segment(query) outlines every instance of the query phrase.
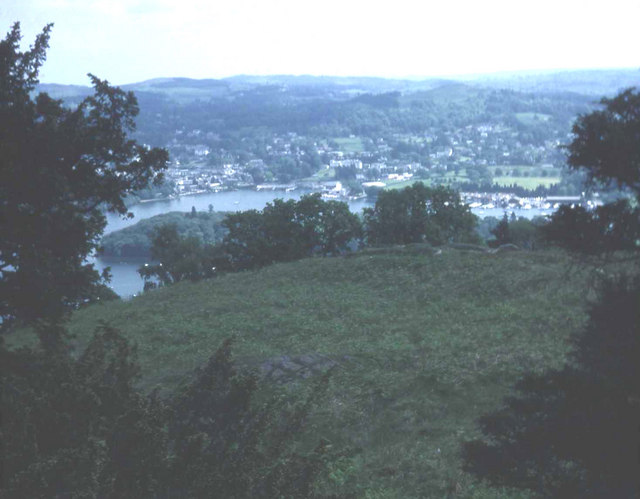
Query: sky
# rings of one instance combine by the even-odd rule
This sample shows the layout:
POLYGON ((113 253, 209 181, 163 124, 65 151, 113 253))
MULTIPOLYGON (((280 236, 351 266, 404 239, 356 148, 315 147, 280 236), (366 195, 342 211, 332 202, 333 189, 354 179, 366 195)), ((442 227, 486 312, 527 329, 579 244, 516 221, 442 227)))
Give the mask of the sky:
POLYGON ((508 71, 640 67, 640 0, 226 0, 0 0, 0 28, 2 39, 16 20, 21 23, 24 50, 47 23, 54 23, 46 62, 39 75, 44 83, 88 84, 87 72, 118 85, 162 77, 219 78, 241 74, 301 74, 342 76, 421 77, 450 76, 508 71))

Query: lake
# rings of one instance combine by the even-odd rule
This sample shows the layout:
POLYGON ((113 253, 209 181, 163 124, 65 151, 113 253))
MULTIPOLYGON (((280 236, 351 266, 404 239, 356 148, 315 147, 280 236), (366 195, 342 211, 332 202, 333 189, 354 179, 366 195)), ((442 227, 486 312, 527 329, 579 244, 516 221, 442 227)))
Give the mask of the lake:
MULTIPOLYGON (((294 191, 271 191, 239 190, 180 197, 176 199, 140 203, 133 206, 129 209, 135 216, 131 219, 126 219, 114 214, 108 214, 105 234, 133 225, 142 219, 172 211, 190 212, 194 206, 197 211, 208 211, 209 205, 213 205, 213 210, 234 212, 252 209, 262 210, 267 203, 279 198, 284 199, 297 199, 308 192, 298 190, 294 191)), ((137 268, 145 263, 144 259, 102 258, 93 258, 97 269, 101 271, 107 266, 111 267, 112 279, 110 285, 117 294, 124 298, 133 296, 141 292, 143 288, 143 281, 137 273, 137 268)), ((366 198, 347 202, 352 212, 360 212, 364 207, 373 206, 372 202, 366 198)), ((501 217, 505 211, 499 208, 482 210, 471 210, 480 217, 490 216, 501 217)), ((531 218, 545 213, 536 209, 518 210, 517 215, 531 218)))

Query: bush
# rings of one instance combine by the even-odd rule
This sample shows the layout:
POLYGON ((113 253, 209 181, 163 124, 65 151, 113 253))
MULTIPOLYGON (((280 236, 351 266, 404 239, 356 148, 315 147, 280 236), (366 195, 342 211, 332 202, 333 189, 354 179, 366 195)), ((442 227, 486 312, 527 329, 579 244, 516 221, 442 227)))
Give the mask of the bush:
POLYGON ((485 438, 466 444, 463 450, 467 469, 497 485, 527 488, 548 497, 636 497, 640 490, 640 464, 637 453, 640 446, 638 423, 640 417, 640 279, 630 280, 623 278, 616 281, 607 281, 602 285, 600 300, 592 305, 588 324, 584 333, 573 338, 574 348, 570 363, 563 369, 538 376, 527 376, 516 387, 520 395, 507 399, 504 409, 479 420, 485 438))
POLYGON ((254 399, 259 386, 254 375, 237 373, 231 358, 230 342, 226 342, 178 393, 166 399, 140 394, 134 387, 138 374, 136 352, 117 331, 102 325, 77 361, 67 354, 52 355, 26 350, 11 352, 0 348, 3 419, 0 434, 3 444, 3 479, 0 483, 0 496, 20 498, 45 497, 126 497, 149 498, 206 497, 216 494, 226 497, 310 497, 315 479, 328 458, 327 448, 322 444, 309 454, 294 453, 290 442, 304 426, 308 410, 316 401, 324 386, 321 382, 305 400, 287 409, 275 402, 258 404, 254 399))

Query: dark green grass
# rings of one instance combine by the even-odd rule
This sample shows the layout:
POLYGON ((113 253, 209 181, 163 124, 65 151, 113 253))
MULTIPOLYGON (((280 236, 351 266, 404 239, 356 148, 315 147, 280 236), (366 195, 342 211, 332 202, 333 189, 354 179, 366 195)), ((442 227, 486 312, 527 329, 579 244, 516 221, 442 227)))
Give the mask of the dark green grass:
MULTIPOLYGON (((152 292, 127 302, 106 303, 76 312, 69 328, 82 344, 99 321, 109 322, 138 344, 143 376, 141 386, 146 390, 158 386, 166 392, 213 353, 225 337, 235 337, 235 355, 241 365, 254 366, 274 356, 319 353, 335 360, 328 391, 311 417, 311 431, 300 440, 307 444, 323 437, 338 449, 350 448, 352 452, 331 467, 319 486, 326 493, 351 492, 360 497, 497 497, 500 493, 486 488, 461 471, 459 456, 460 443, 476 436, 475 418, 496 408, 521 374, 559 366, 565 358, 568 336, 585 322, 585 277, 568 271, 566 257, 553 252, 489 254, 445 250, 440 255, 364 255, 346 259, 310 259, 222 277, 199 283, 187 283, 152 292)), ((285 388, 294 394, 309 381, 296 381, 285 388)), ((502 497, 516 497, 508 491, 501 491, 502 497)))

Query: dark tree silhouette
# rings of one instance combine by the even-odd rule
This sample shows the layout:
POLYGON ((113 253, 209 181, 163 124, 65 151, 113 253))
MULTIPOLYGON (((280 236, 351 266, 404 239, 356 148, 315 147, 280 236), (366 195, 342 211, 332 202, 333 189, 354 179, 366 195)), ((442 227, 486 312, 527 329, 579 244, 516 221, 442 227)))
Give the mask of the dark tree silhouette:
POLYGON ((612 99, 604 98, 600 101, 605 108, 579 117, 573 127, 574 139, 568 147, 569 154, 568 163, 573 169, 586 170, 589 180, 608 183, 613 181, 620 187, 629 187, 637 196, 640 192, 640 93, 637 89, 631 88, 622 92, 612 99))
POLYGON ((302 454, 292 451, 292 440, 305 426, 310 409, 321 398, 327 379, 322 379, 305 399, 290 408, 276 403, 257 403, 258 385, 255 375, 237 372, 232 359, 229 341, 225 342, 193 378, 170 396, 143 395, 133 386, 139 375, 135 350, 117 330, 102 325, 79 359, 29 350, 9 351, 0 347, 0 383, 2 387, 2 479, 0 483, 0 498, 54 498, 85 497, 165 499, 183 497, 310 497, 314 482, 332 453, 321 442, 313 452, 302 454))
POLYGON ((571 363, 561 370, 552 371, 540 376, 528 376, 516 385, 518 395, 507 399, 504 409, 480 419, 480 425, 486 438, 468 443, 463 448, 467 469, 497 485, 532 489, 546 497, 602 497, 631 498, 640 493, 640 462, 638 458, 640 447, 640 314, 640 282, 636 280, 603 284, 599 301, 591 307, 589 323, 584 333, 574 337, 571 363))
POLYGON ((461 201, 458 193, 444 186, 428 187, 421 183, 417 182, 401 190, 392 190, 380 191, 374 208, 365 208, 364 213, 364 221, 368 244, 375 246, 382 245, 427 242, 437 245, 453 242, 476 242, 476 238, 473 230, 477 219, 461 201))
POLYGON ((509 227, 509 222, 506 212, 502 219, 494 229, 489 232, 496 238, 493 242, 495 246, 499 246, 511 242, 510 238, 509 227))
MULTIPOLYGON (((573 350, 566 367, 538 376, 527 376, 517 385, 518 395, 507 399, 504 408, 479 420, 485 438, 465 444, 463 451, 467 469, 495 484, 531 489, 547 497, 639 497, 640 486, 640 275, 630 264, 616 275, 608 268, 609 275, 598 281, 599 298, 591 306, 587 326, 583 332, 573 337, 573 350)), ((570 166, 586 169, 588 178, 629 189, 640 201, 640 94, 628 89, 613 99, 602 99, 606 109, 580 117, 574 127, 574 141, 568 146, 570 166)), ((544 229, 548 239, 574 252, 594 255, 623 251, 627 262, 637 262, 640 236, 639 212, 626 200, 606 205, 592 212, 579 208, 563 207, 544 229)))
POLYGON ((195 236, 181 237, 175 224, 167 224, 156 228, 152 235, 151 258, 159 263, 142 265, 137 271, 145 281, 145 289, 156 288, 155 279, 163 286, 186 280, 196 281, 205 278, 213 277, 217 270, 227 270, 229 266, 228 257, 224 254, 221 245, 206 244, 195 236))
POLYGON ((623 200, 600 207, 591 213, 579 207, 563 207, 554 214, 551 221, 543 231, 548 240, 573 252, 594 255, 606 255, 619 250, 640 250, 640 210, 637 205, 640 198, 640 93, 635 89, 627 89, 612 99, 602 98, 603 109, 579 117, 573 127, 574 139, 568 147, 568 163, 573 169, 586 172, 587 181, 593 185, 599 182, 608 185, 613 184, 635 197, 635 204, 623 200))
POLYGON ((239 269, 262 266, 276 262, 291 261, 315 255, 327 256, 341 254, 350 250, 349 244, 361 238, 361 225, 357 216, 350 212, 347 203, 322 200, 320 194, 305 195, 299 201, 277 199, 270 203, 261 211, 252 210, 228 214, 224 224, 229 232, 225 235, 223 246, 234 268, 239 269))
POLYGON ((19 53, 20 29, 17 23, 0 45, 0 213, 2 240, 0 250, 2 332, 15 320, 37 322, 43 349, 10 349, 0 342, 0 395, 2 408, 0 497, 37 498, 105 497, 110 498, 240 497, 307 497, 327 455, 324 444, 304 456, 291 451, 290 438, 303 427, 317 389, 292 412, 254 401, 257 388, 255 376, 236 373, 227 341, 193 380, 171 397, 146 396, 135 389, 138 373, 135 350, 117 330, 103 324, 78 358, 65 349, 61 325, 67 311, 93 296, 99 276, 84 260, 95 248, 105 224, 104 209, 127 215, 123 197, 157 178, 168 160, 165 150, 147 149, 126 138, 138 110, 135 97, 91 76, 96 92, 71 110, 44 94, 31 98, 46 51, 50 27, 46 27, 30 51, 19 53))
MULTIPOLYGON (((138 106, 133 92, 125 92, 89 74, 95 92, 72 109, 43 93, 33 96, 40 68, 45 59, 51 25, 46 26, 29 50, 20 53, 21 27, 16 22, 0 45, 0 222, 2 237, 0 245, 0 311, 3 331, 16 319, 32 322, 59 323, 70 309, 94 297, 100 277, 86 258, 96 249, 105 226, 105 210, 127 215, 124 196, 161 179, 161 171, 166 167, 168 156, 166 150, 146 148, 127 137, 134 129, 138 106)), ((44 327, 49 337, 54 328, 44 327)), ((43 338, 44 343, 54 340, 43 338)))

